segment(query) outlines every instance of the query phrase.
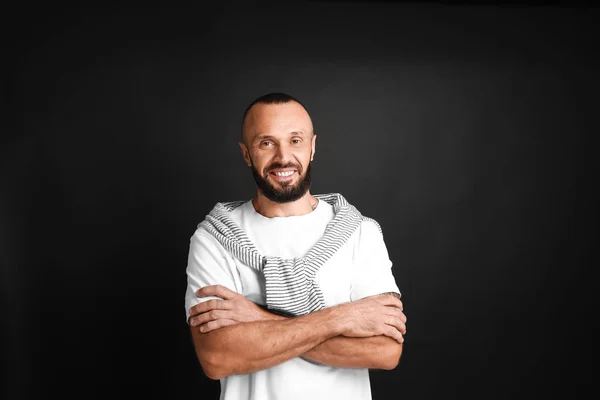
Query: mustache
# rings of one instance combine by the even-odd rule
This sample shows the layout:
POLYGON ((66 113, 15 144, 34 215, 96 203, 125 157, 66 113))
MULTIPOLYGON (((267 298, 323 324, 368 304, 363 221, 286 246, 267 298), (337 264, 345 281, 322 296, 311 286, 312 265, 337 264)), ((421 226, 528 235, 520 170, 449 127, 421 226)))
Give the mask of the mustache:
POLYGON ((301 166, 297 164, 290 162, 283 164, 278 162, 274 162, 266 168, 265 169, 265 173, 268 173, 276 169, 290 168, 294 168, 300 171, 302 170, 301 166))

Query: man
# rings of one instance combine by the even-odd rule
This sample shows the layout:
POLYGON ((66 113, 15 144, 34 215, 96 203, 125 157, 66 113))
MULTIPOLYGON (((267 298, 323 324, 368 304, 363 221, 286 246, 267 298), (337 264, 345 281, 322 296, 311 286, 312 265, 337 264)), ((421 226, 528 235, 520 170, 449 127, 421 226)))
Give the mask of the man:
POLYGON ((315 155, 316 139, 309 113, 297 99, 282 93, 271 93, 254 100, 244 113, 240 146, 243 158, 251 170, 258 187, 257 196, 247 201, 218 203, 200 224, 191 238, 187 270, 186 312, 197 357, 208 378, 221 380, 221 400, 262 399, 332 399, 357 400, 372 399, 368 369, 394 369, 399 362, 406 330, 406 318, 380 227, 376 221, 362 215, 339 194, 314 195, 310 193, 310 165, 315 155))

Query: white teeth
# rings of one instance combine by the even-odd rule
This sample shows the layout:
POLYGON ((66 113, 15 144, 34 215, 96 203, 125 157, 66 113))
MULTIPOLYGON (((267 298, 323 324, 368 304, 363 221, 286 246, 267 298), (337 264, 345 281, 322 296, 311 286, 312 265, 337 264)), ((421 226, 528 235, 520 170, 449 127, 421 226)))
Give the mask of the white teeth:
POLYGON ((284 172, 275 172, 276 175, 282 177, 284 177, 292 175, 295 172, 293 171, 288 171, 284 172))

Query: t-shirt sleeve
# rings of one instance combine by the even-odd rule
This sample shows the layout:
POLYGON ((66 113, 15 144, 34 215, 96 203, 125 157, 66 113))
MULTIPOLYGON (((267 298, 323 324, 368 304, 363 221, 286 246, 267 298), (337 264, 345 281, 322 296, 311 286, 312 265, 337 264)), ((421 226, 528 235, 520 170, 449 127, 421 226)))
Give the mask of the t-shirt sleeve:
POLYGON ((386 245, 378 224, 372 220, 364 220, 359 230, 354 255, 353 275, 352 280, 350 297, 352 301, 378 294, 390 292, 401 294, 392 271, 392 263, 389 257, 386 245))
POLYGON ((185 295, 186 321, 189 319, 189 309, 193 306, 201 302, 216 298, 213 296, 200 298, 195 295, 196 291, 205 286, 219 284, 237 292, 241 292, 241 287, 240 282, 235 273, 236 269, 235 262, 219 242, 201 227, 199 227, 191 238, 190 242, 186 272, 187 278, 187 286, 185 295))

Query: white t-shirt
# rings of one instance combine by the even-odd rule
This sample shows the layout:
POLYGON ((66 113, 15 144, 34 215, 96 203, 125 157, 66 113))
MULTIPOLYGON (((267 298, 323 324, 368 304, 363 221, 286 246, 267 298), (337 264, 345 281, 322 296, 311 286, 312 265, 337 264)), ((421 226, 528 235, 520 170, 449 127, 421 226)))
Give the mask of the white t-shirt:
MULTIPOLYGON (((221 400, 245 400, 254 399, 269 400, 322 399, 371 400, 371 393, 368 369, 350 368, 338 368, 317 364, 298 357, 268 369, 249 374, 227 376, 221 379, 221 400)), ((365 220, 343 246, 320 269, 316 277, 327 307, 386 292, 400 292, 391 271, 391 263, 382 235, 373 221, 365 220)), ((315 210, 306 215, 268 218, 256 213, 251 200, 231 211, 231 219, 244 230, 260 254, 285 258, 295 258, 304 256, 323 234, 327 225, 334 217, 333 207, 325 201, 320 200, 315 210)), ((266 305, 265 279, 261 272, 244 264, 227 252, 217 240, 203 228, 199 226, 191 238, 187 270, 188 285, 185 297, 186 321, 189 317, 189 307, 211 298, 197 298, 194 293, 203 286, 219 284, 244 295, 253 302, 266 305)))

